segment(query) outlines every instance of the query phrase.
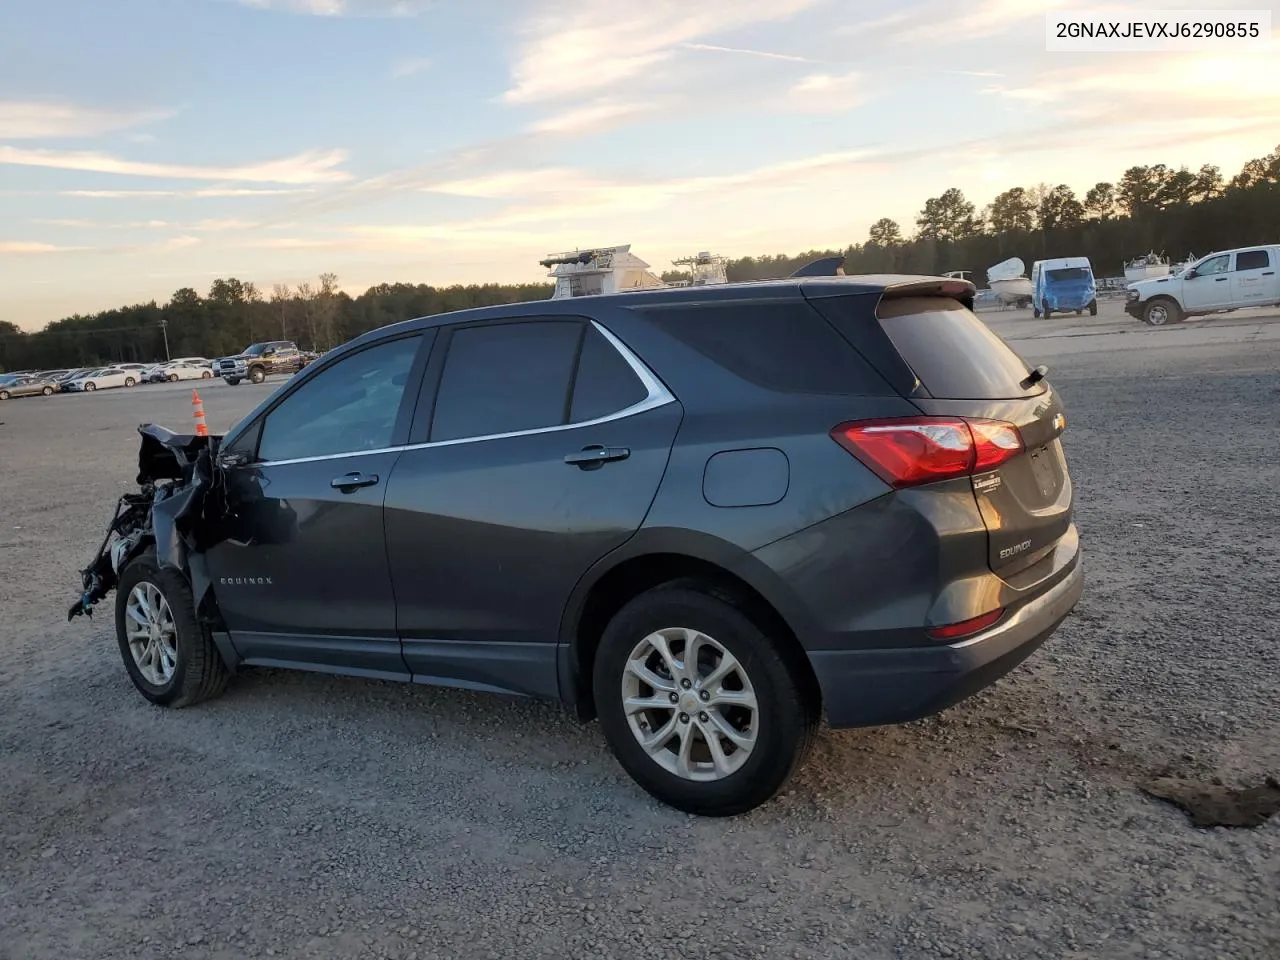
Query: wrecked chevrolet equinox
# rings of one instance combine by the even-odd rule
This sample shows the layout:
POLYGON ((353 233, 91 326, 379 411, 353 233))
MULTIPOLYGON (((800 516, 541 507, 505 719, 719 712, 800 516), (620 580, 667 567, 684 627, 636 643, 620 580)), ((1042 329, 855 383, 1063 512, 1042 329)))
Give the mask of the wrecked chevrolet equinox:
POLYGON ((601 727, 618 761, 645 790, 678 809, 711 816, 745 812, 775 795, 801 763, 823 716, 832 728, 905 722, 943 710, 1009 673, 1053 632, 1081 597, 1083 572, 1061 435, 1067 423, 1058 394, 972 312, 973 284, 948 278, 821 276, 763 282, 662 289, 480 308, 399 323, 364 334, 310 365, 220 438, 140 426, 139 491, 123 497, 70 615, 86 612, 114 589, 117 639, 129 678, 151 703, 180 708, 219 694, 238 665, 264 665, 558 699, 601 727))

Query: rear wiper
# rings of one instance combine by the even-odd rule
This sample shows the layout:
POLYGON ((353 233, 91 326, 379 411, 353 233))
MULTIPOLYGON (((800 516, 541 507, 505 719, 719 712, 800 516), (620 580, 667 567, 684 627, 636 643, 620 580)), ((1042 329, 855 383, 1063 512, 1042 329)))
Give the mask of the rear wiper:
POLYGON ((1028 389, 1038 382, 1042 380, 1047 376, 1049 369, 1046 365, 1038 365, 1032 370, 1025 379, 1020 382, 1019 386, 1023 389, 1028 389))

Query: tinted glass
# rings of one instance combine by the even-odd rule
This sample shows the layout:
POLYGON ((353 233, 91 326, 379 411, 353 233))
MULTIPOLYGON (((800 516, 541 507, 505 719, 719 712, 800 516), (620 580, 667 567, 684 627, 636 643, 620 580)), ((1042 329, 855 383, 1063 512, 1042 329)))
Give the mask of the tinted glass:
POLYGON ((1019 384, 1029 373, 1030 367, 974 314, 957 301, 943 297, 907 297, 882 301, 877 311, 882 327, 900 354, 933 397, 941 399, 993 399, 1019 397, 1041 392, 1044 388, 1040 383, 1024 390, 1019 384))
POLYGON ((641 402, 647 397, 648 391, 629 364, 608 339, 593 326, 587 324, 573 391, 569 422, 578 423, 609 415, 641 402))
POLYGON ((1238 252, 1236 259, 1236 270, 1266 269, 1270 264, 1268 252, 1264 250, 1238 252))
POLYGON ((1083 268, 1062 268, 1047 270, 1047 276, 1051 281, 1060 282, 1066 281, 1087 280, 1090 276, 1089 272, 1083 268))
POLYGON ((438 441, 516 432, 563 424, 566 418, 572 374, 584 326, 579 321, 535 321, 460 328, 452 333, 435 403, 430 440, 438 441))
POLYGON ((695 304, 684 307, 664 307, 645 311, 657 326, 733 374, 769 390, 794 393, 853 395, 878 395, 887 391, 884 381, 834 328, 805 302, 770 300, 695 304))
POLYGON ((390 446, 399 407, 420 337, 412 336, 386 342, 354 353, 314 375, 267 415, 263 427, 258 452, 259 460, 274 461, 378 449, 390 446))

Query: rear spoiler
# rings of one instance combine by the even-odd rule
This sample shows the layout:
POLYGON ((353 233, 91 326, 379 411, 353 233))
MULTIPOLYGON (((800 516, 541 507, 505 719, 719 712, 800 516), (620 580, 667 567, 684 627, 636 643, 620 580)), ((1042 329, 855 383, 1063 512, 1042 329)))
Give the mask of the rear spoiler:
POLYGON ((822 258, 811 262, 795 271, 789 278, 828 276, 841 276, 845 275, 844 267, 845 257, 841 255, 832 257, 822 258))

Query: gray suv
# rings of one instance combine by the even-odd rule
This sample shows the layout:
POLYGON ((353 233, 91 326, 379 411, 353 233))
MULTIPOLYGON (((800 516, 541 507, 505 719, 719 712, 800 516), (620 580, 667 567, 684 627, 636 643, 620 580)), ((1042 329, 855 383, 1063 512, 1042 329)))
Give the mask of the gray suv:
POLYGON ((973 314, 970 282, 919 276, 830 277, 670 289, 492 307, 412 320, 370 332, 329 353, 278 389, 224 437, 190 437, 143 425, 139 493, 125 497, 72 616, 116 589, 116 629, 125 667, 141 694, 153 703, 183 707, 218 693, 242 663, 560 699, 585 720, 597 718, 619 762, 649 793, 682 810, 709 815, 739 814, 772 798, 802 761, 822 717, 834 728, 904 722, 943 710, 1008 673, 1050 635, 1082 596, 1081 555, 1061 441, 1066 419, 1058 393, 973 314))

